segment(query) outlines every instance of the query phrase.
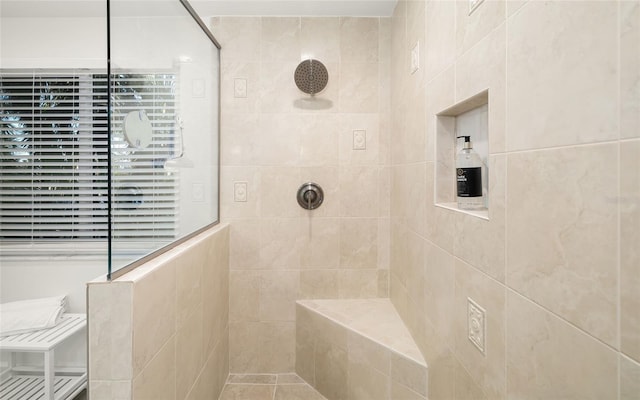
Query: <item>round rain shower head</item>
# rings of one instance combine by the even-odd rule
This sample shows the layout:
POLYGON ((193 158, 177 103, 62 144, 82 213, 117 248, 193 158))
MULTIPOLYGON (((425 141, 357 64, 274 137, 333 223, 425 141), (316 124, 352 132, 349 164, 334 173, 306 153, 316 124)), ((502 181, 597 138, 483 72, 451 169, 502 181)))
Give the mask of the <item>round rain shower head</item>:
POLYGON ((297 86, 302 92, 313 95, 322 91, 326 86, 328 82, 328 73, 326 68, 319 60, 310 59, 301 62, 297 67, 294 74, 294 79, 297 86))

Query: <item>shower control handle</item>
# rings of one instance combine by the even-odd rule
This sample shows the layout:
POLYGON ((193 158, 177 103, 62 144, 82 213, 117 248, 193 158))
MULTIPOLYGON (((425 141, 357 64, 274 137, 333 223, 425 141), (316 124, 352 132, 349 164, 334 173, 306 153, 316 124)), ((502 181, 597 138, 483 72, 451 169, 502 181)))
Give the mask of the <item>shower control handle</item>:
POLYGON ((324 194, 322 188, 315 183, 311 182, 307 182, 300 187, 297 193, 297 200, 299 205, 303 208, 309 210, 313 210, 319 207, 322 203, 324 198, 324 194))

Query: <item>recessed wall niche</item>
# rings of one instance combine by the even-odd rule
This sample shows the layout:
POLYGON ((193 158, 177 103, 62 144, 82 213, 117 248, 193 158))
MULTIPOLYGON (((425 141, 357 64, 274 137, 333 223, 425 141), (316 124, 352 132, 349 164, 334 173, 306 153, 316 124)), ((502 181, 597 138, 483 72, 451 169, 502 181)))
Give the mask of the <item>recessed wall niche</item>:
POLYGON ((489 91, 487 90, 443 110, 437 114, 436 143, 435 205, 471 215, 488 220, 489 199, 488 184, 488 113, 489 91), (464 146, 464 139, 460 136, 470 136, 474 151, 479 155, 482 163, 482 188, 484 207, 472 210, 459 208, 457 199, 456 157, 464 146))

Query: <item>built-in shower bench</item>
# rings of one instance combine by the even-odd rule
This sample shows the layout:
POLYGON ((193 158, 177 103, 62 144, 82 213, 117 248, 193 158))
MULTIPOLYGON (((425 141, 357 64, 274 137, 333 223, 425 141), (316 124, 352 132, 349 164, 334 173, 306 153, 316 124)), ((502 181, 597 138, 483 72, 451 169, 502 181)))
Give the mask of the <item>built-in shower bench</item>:
POLYGON ((427 399, 427 365, 421 353, 390 300, 378 299, 298 300, 296 306, 296 372, 329 400, 365 400, 427 399))

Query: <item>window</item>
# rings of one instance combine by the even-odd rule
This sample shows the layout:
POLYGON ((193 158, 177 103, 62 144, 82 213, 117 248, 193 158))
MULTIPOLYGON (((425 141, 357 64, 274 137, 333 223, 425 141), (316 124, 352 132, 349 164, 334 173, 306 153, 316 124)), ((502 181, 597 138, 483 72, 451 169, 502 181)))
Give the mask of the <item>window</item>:
MULTIPOLYGON (((37 241, 79 239, 92 240, 106 240, 108 236, 107 217, 108 142, 107 125, 107 82, 105 74, 46 72, 26 73, 3 71, 0 80, 0 238, 4 241, 37 241)), ((117 74, 112 76, 112 187, 113 199, 112 214, 115 239, 138 240, 163 239, 174 240, 177 222, 177 199, 178 173, 165 170, 164 162, 175 155, 176 103, 175 95, 177 82, 174 74, 117 74), (129 145, 124 138, 122 122, 129 111, 144 111, 151 122, 153 132, 151 144, 142 150, 129 145)))

